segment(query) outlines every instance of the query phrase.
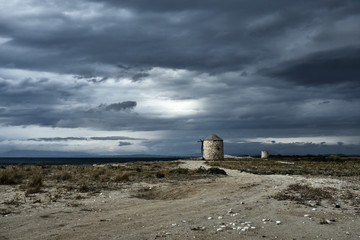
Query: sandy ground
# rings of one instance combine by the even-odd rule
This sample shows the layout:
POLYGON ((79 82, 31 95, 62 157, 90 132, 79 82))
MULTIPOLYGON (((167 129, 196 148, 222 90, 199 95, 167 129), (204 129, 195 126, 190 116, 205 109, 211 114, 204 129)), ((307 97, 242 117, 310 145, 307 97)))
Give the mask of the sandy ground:
MULTIPOLYGON (((341 191, 349 189, 360 197, 359 181, 348 179, 339 179, 312 177, 269 175, 257 175, 226 169, 228 176, 214 179, 207 179, 179 182, 178 181, 153 185, 144 183, 129 184, 118 190, 106 191, 89 195, 85 198, 74 199, 65 197, 54 202, 34 199, 16 207, 8 214, 4 213, 0 218, 0 239, 154 239, 312 239, 360 239, 360 208, 347 202, 339 202, 338 206, 322 201, 321 206, 297 204, 291 201, 279 201, 271 197, 291 184, 300 183, 322 188, 333 187, 341 191), (159 194, 159 200, 147 200, 133 197, 134 193, 141 189, 159 194), (328 224, 319 224, 325 220, 328 224)), ((8 186, 0 186, 0 206, 4 207, 4 203, 15 196, 22 198, 21 193, 16 193, 8 186)), ((201 166, 206 167, 202 161, 185 161, 181 167, 195 169, 201 166)))

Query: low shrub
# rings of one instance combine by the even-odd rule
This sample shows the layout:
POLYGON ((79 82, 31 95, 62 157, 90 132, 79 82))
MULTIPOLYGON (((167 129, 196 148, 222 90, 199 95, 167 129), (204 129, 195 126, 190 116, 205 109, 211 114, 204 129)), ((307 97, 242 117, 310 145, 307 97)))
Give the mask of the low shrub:
POLYGON ((210 167, 212 168, 207 169, 207 172, 210 174, 216 174, 223 175, 227 175, 226 171, 222 169, 214 167, 210 167))
POLYGON ((207 172, 207 170, 203 167, 202 166, 200 167, 197 169, 196 168, 196 173, 201 174, 206 174, 207 172))
POLYGON ((164 178, 165 176, 165 174, 161 172, 158 172, 154 175, 158 178, 164 178))
POLYGON ((40 192, 40 190, 43 185, 43 180, 42 173, 37 173, 33 175, 26 187, 26 195, 35 193, 40 192))
POLYGON ((15 184, 20 180, 18 175, 17 175, 15 170, 12 168, 5 168, 7 169, 2 169, 0 172, 0 184, 6 185, 15 184))
POLYGON ((189 169, 185 168, 177 168, 170 170, 170 173, 175 174, 187 174, 189 173, 189 169))
MULTIPOLYGON (((309 175, 345 176, 360 176, 360 158, 350 157, 340 157, 340 160, 329 160, 328 157, 322 157, 320 162, 319 157, 310 157, 306 156, 298 157, 287 157, 274 157, 270 160, 254 159, 241 159, 230 161, 225 161, 207 162, 207 164, 213 167, 219 167, 239 170, 240 171, 249 172, 255 174, 262 174, 266 175, 270 174, 309 175)), ((331 158, 337 159, 338 155, 331 158)))
POLYGON ((60 181, 60 180, 64 181, 67 180, 71 180, 72 178, 72 176, 69 172, 65 171, 63 172, 62 172, 56 175, 55 178, 56 180, 60 181))
POLYGON ((80 192, 89 192, 90 191, 90 187, 85 183, 83 183, 85 182, 81 183, 78 189, 80 192))
POLYGON ((130 181, 130 173, 128 172, 120 172, 120 173, 116 175, 115 180, 117 182, 123 182, 130 181))

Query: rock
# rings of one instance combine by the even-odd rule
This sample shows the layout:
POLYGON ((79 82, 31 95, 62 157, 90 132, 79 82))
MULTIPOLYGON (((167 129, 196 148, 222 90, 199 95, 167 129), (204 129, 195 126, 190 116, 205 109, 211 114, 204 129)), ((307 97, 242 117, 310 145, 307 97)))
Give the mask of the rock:
POLYGON ((327 219, 326 221, 328 224, 333 223, 336 221, 334 220, 329 220, 327 219))
POLYGON ((331 220, 323 218, 320 220, 320 224, 331 224, 335 222, 335 220, 333 219, 331 220))
POLYGON ((195 227, 191 227, 190 229, 194 231, 205 231, 206 229, 206 227, 202 227, 199 226, 195 227))
POLYGON ((276 221, 277 226, 278 225, 281 224, 281 221, 276 221))
POLYGON ((110 219, 100 219, 101 222, 110 221, 112 220, 110 219))

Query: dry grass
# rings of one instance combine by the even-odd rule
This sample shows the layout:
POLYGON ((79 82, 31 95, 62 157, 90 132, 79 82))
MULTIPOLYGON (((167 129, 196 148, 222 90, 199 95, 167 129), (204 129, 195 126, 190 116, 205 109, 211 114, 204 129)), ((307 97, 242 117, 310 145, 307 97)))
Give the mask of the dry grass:
POLYGON ((42 172, 37 172, 32 175, 30 180, 27 184, 25 193, 26 195, 35 193, 40 192, 40 190, 43 185, 43 181, 42 172))
MULTIPOLYGON (((178 167, 179 161, 161 161, 157 162, 132 162, 125 164, 82 165, 26 165, 4 166, 0 167, 0 184, 13 185, 19 185, 19 188, 23 190, 26 196, 40 192, 47 192, 48 188, 56 187, 60 193, 62 188, 66 192, 78 192, 82 193, 93 192, 98 192, 104 189, 117 189, 123 184, 143 181, 152 183, 176 180, 182 181, 201 178, 210 177, 216 174, 222 174, 220 169, 204 170, 206 171, 196 170, 190 170, 178 167)), ((49 196, 49 199, 54 200, 61 197, 61 193, 56 196, 49 196)))
POLYGON ((148 188, 150 187, 142 188, 140 189, 133 194, 132 197, 148 200, 176 200, 186 198, 191 196, 196 192, 199 190, 194 186, 184 185, 171 185, 173 186, 163 187, 154 187, 148 188))
POLYGON ((20 175, 19 174, 16 167, 12 166, 10 166, 5 168, 0 169, 0 184, 8 185, 11 184, 16 184, 20 182, 21 182, 21 180, 22 176, 20 175))
POLYGON ((301 204, 306 204, 310 201, 314 201, 317 205, 320 205, 323 200, 334 202, 334 194, 337 190, 333 188, 326 188, 328 189, 320 188, 315 188, 307 185, 297 184, 293 184, 288 186, 288 188, 280 192, 274 196, 275 199, 280 200, 287 200, 294 201, 301 204))
POLYGON ((354 191, 345 190, 327 187, 328 188, 317 188, 309 186, 305 184, 292 184, 285 189, 271 197, 280 201, 286 200, 293 201, 299 204, 307 205, 311 206, 327 204, 331 204, 333 206, 338 206, 340 209, 340 203, 357 208, 360 202, 360 196, 354 191))
POLYGON ((223 161, 207 162, 209 165, 239 170, 256 174, 278 174, 301 175, 310 175, 345 176, 360 176, 360 157, 340 157, 336 155, 332 155, 330 156, 301 156, 303 157, 296 156, 288 157, 274 156, 269 160, 265 160, 257 158, 243 159, 226 159, 223 161))

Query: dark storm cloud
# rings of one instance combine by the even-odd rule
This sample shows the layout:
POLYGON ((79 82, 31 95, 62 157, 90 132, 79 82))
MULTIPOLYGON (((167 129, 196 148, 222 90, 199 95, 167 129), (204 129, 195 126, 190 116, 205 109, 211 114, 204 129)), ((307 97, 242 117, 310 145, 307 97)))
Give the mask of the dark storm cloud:
POLYGON ((123 141, 120 141, 118 144, 118 146, 125 146, 134 145, 132 143, 123 141))
POLYGON ((136 74, 132 77, 133 81, 139 81, 143 79, 144 78, 148 77, 150 75, 147 73, 141 73, 143 72, 139 73, 136 74))
MULTIPOLYGON (((332 91, 315 89, 298 94, 298 90, 290 91, 286 89, 282 90, 270 89, 266 87, 268 95, 262 90, 258 90, 261 95, 240 93, 240 96, 244 95, 240 105, 237 99, 239 94, 237 89, 226 93, 228 102, 224 101, 213 101, 211 107, 207 113, 200 114, 190 121, 188 117, 162 118, 158 116, 148 116, 131 111, 137 102, 128 101, 106 105, 102 104, 95 108, 81 108, 68 106, 58 107, 37 104, 24 106, 16 105, 11 108, 11 104, 7 107, 3 107, 0 113, 1 123, 9 125, 33 125, 70 128, 85 127, 96 129, 111 130, 151 131, 160 130, 179 130, 228 131, 236 129, 251 129, 256 133, 260 128, 262 133, 266 129, 276 129, 271 132, 279 135, 279 129, 288 129, 293 133, 297 132, 310 133, 325 131, 329 132, 333 128, 339 132, 357 128, 360 121, 360 115, 357 110, 357 102, 349 104, 345 102, 339 105, 336 101, 320 100, 322 96, 326 98, 332 91), (308 105, 310 110, 303 106, 305 98, 309 101, 316 101, 308 105), (348 104, 345 108, 343 104, 348 104)), ((222 98, 221 94, 217 93, 213 99, 222 98)), ((42 99, 46 103, 47 99, 42 99)))
MULTIPOLYGON (((96 129, 113 130, 141 130, 148 131, 173 129, 171 130, 198 130, 209 131, 213 130, 230 131, 233 129, 251 129, 256 132, 259 129, 288 129, 295 133, 294 129, 307 129, 306 132, 311 132, 330 129, 351 129, 355 127, 360 120, 359 114, 354 110, 352 115, 347 114, 345 118, 343 114, 331 115, 331 119, 327 116, 314 116, 304 115, 295 108, 289 109, 280 105, 278 110, 266 109, 266 105, 252 110, 247 114, 239 114, 239 116, 220 117, 215 115, 198 116, 196 121, 188 122, 189 118, 164 119, 160 118, 152 118, 137 114, 113 111, 108 111, 99 113, 95 112, 87 112, 80 109, 76 109, 58 112, 52 109, 36 109, 16 111, 12 113, 2 114, 3 117, 2 122, 10 125, 28 125, 33 124, 42 126, 61 127, 75 128, 80 127, 88 127, 96 129)), ((118 140, 127 140, 120 137, 118 140)), ((109 137, 108 140, 116 140, 109 137)), ((226 114, 225 110, 221 115, 226 114)), ((318 111, 322 109, 319 106, 318 111)), ((234 111, 228 113, 234 114, 234 111)), ((279 132, 275 130, 272 132, 279 132)), ((96 138, 91 139, 96 140, 96 138)))
POLYGON ((57 104, 71 100, 77 99, 77 92, 82 88, 86 85, 80 83, 68 85, 62 83, 51 81, 54 79, 42 78, 38 79, 28 78, 20 81, 16 81, 12 79, 2 79, 0 75, 0 105, 6 106, 8 107, 16 105, 32 105, 30 106, 37 105, 37 106, 44 105, 50 105, 57 104))
POLYGON ((284 79, 285 81, 294 82, 295 84, 307 86, 314 86, 326 84, 337 84, 347 82, 349 82, 359 86, 360 82, 360 46, 355 47, 350 47, 316 53, 290 62, 280 63, 277 68, 273 69, 263 70, 263 72, 269 76, 276 78, 284 79))
POLYGON ((136 107, 137 103, 134 101, 125 101, 127 102, 115 103, 109 105, 103 106, 106 112, 107 111, 111 111, 111 110, 115 111, 119 111, 132 109, 136 107))
POLYGON ((101 104, 97 107, 95 108, 90 108, 90 109, 85 112, 90 115, 94 113, 105 112, 116 112, 133 110, 136 106, 138 104, 134 101, 127 101, 123 102, 110 104, 101 104))
POLYGON ((40 141, 51 142, 68 141, 82 141, 87 140, 87 138, 81 137, 54 137, 52 138, 31 138, 26 140, 31 141, 40 141))
MULTIPOLYGON (((1 113, 0 117, 2 124, 8 125, 19 126, 24 125, 22 126, 32 125, 47 126, 56 127, 57 122, 63 118, 62 112, 49 108, 37 107, 36 106, 32 108, 12 109, 7 109, 5 112, 1 113)), ((66 116, 69 117, 71 116, 66 116)))
MULTIPOLYGON (((282 1, 270 2, 262 0, 254 1, 172 1, 146 1, 101 1, 106 4, 99 10, 108 11, 109 15, 100 15, 93 19, 81 19, 61 13, 30 15, 26 27, 17 19, 2 23, 3 34, 13 39, 0 48, 0 62, 3 66, 10 64, 19 68, 48 70, 98 76, 107 73, 86 64, 96 63, 125 66, 142 67, 163 67, 189 69, 211 72, 240 69, 247 65, 279 54, 270 45, 289 32, 319 27, 325 22, 334 22, 356 14, 355 9, 359 9, 360 4, 355 1, 318 1, 314 2, 282 1), (125 17, 121 19, 121 10, 130 12, 123 13, 125 17), (56 22, 56 27, 52 28, 47 26, 56 22)), ((81 6, 74 4, 74 10, 81 6)), ((121 74, 120 67, 118 72, 111 75, 121 74)), ((325 41, 320 39, 313 41, 325 41)))
POLYGON ((147 139, 141 138, 135 138, 123 136, 107 136, 105 137, 92 137, 89 139, 94 140, 145 140, 147 139))
POLYGON ((108 136, 104 137, 88 137, 90 138, 82 137, 60 137, 42 138, 30 138, 26 140, 31 141, 37 141, 52 142, 71 141, 83 141, 94 140, 98 141, 121 140, 146 140, 143 138, 135 138, 123 136, 108 136))
POLYGON ((128 111, 105 111, 103 110, 99 111, 98 108, 88 110, 81 108, 60 109, 49 107, 38 107, 34 106, 33 108, 18 108, 11 110, 6 108, 4 111, 0 111, 0 119, 2 124, 17 126, 22 126, 33 125, 53 127, 75 128, 82 127, 87 127, 95 129, 108 130, 131 130, 148 131, 170 129, 175 129, 181 127, 176 125, 181 123, 182 121, 168 119, 154 118, 150 118, 145 116, 141 116, 136 113, 128 111))

